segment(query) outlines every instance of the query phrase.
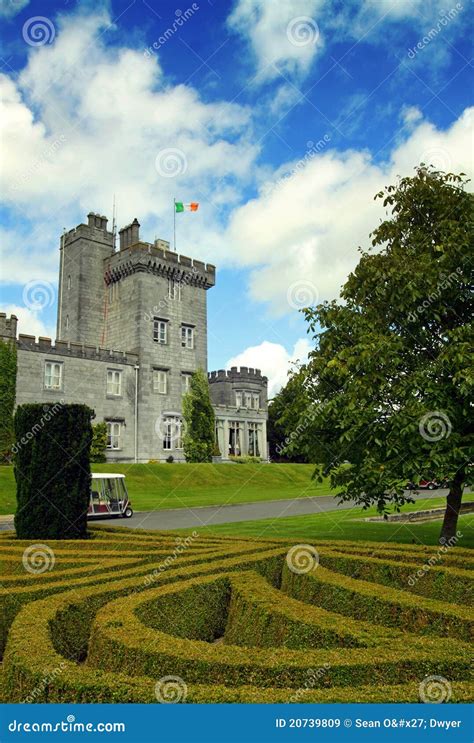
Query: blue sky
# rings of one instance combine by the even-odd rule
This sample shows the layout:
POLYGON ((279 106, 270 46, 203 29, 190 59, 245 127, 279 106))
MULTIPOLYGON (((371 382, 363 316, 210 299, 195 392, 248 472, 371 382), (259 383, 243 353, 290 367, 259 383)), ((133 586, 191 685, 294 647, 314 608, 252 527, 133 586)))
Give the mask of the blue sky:
POLYGON ((272 392, 284 381, 290 360, 305 357, 309 347, 300 307, 337 296, 342 282, 357 263, 359 245, 369 246, 368 235, 384 215, 372 195, 384 185, 410 173, 421 160, 444 170, 472 172, 472 47, 469 40, 473 5, 435 0, 278 0, 202 0, 192 3, 115 0, 108 2, 0 0, 4 36, 0 76, 4 109, 2 119, 3 179, 1 216, 2 310, 19 314, 22 333, 51 334, 54 327, 59 234, 84 220, 90 210, 111 215, 115 193, 119 226, 139 217, 142 239, 172 238, 173 199, 201 202, 198 213, 178 215, 178 251, 217 264, 217 286, 209 292, 209 368, 218 368, 238 363, 261 367, 270 377, 272 392))

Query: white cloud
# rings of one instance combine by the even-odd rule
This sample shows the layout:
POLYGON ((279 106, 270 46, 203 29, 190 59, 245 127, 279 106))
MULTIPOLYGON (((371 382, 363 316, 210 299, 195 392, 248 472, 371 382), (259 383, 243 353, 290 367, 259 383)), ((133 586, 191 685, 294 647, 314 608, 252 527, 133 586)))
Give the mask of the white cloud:
MULTIPOLYGON (((91 210, 111 215, 114 193, 120 226, 138 216, 145 228, 154 228, 166 218, 170 229, 173 197, 203 201, 209 193, 217 207, 222 197, 228 205, 240 197, 242 187, 251 177, 259 147, 252 142, 251 111, 243 106, 225 101, 205 103, 190 85, 168 85, 165 81, 157 57, 116 45, 106 47, 104 33, 109 43, 114 31, 106 12, 89 15, 64 15, 55 19, 56 33, 54 44, 29 49, 28 63, 16 80, 0 74, 0 93, 3 100, 0 134, 2 145, 1 185, 5 202, 19 222, 29 220, 34 225, 27 244, 32 266, 44 262, 48 268, 57 261, 57 242, 62 228, 76 225, 91 210), (174 178, 157 172, 156 161, 169 148, 178 151, 178 160, 182 165, 174 178)), ((33 277, 26 263, 13 274, 23 280, 33 277)), ((19 233, 15 243, 24 247, 19 233)))
MULTIPOLYGON (((422 121, 410 131, 407 139, 396 146, 388 162, 375 162, 368 152, 326 150, 307 159, 300 168, 273 190, 263 183, 259 196, 233 211, 225 239, 236 264, 252 267, 250 279, 250 293, 254 300, 267 302, 277 316, 322 300, 337 297, 341 286, 359 259, 358 246, 369 246, 369 234, 385 214, 380 201, 374 201, 374 194, 386 185, 395 182, 398 176, 412 174, 414 167, 422 162, 441 170, 467 173, 471 178, 474 171, 471 153, 471 135, 474 118, 474 108, 466 110, 447 131, 441 131, 427 121, 422 121)), ((287 163, 286 170, 291 172, 292 164, 287 163)))
POLYGON ((268 377, 268 394, 271 399, 286 384, 291 366, 291 362, 305 362, 311 347, 307 339, 299 339, 295 344, 291 352, 287 351, 283 345, 266 341, 257 346, 250 347, 230 359, 226 364, 227 370, 233 366, 239 367, 243 366, 260 369, 263 375, 268 377))
POLYGON ((261 0, 239 0, 228 19, 228 26, 243 37, 249 45, 255 58, 258 81, 269 80, 278 76, 280 71, 287 74, 303 75, 308 72, 316 56, 322 50, 323 42, 318 23, 318 11, 325 0, 279 0, 275 2, 265 2, 261 0))
POLYGON ((0 16, 6 18, 10 18, 16 15, 27 6, 29 5, 30 0, 0 0, 0 16))
POLYGON ((18 333, 47 337, 55 339, 55 327, 44 322, 41 318, 41 312, 32 310, 26 307, 13 304, 0 305, 0 311, 5 313, 7 316, 14 315, 18 318, 18 333))

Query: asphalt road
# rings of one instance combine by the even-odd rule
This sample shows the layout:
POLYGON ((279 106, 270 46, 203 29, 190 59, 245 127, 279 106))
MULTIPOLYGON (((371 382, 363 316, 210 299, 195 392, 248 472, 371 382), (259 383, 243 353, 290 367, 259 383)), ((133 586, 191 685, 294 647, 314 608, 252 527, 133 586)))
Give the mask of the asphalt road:
MULTIPOLYGON (((226 523, 304 515, 351 508, 354 504, 349 501, 339 506, 334 496, 316 496, 297 499, 263 501, 254 503, 160 510, 148 512, 137 512, 131 519, 103 519, 101 523, 147 529, 160 530, 170 530, 226 523)), ((417 501, 429 497, 438 497, 447 495, 447 490, 425 491, 414 497, 417 501)))
MULTIPOLYGON (((264 501, 252 503, 203 507, 171 509, 143 512, 136 512, 131 519, 100 519, 92 523, 112 525, 151 530, 170 530, 226 523, 304 515, 351 508, 355 504, 348 502, 338 505, 337 500, 334 496, 316 496, 297 499, 264 501)), ((448 491, 444 489, 433 491, 423 491, 418 495, 413 496, 415 500, 425 499, 431 497, 445 497, 448 491)), ((0 526, 0 531, 13 528, 13 521, 1 521, 0 526)))

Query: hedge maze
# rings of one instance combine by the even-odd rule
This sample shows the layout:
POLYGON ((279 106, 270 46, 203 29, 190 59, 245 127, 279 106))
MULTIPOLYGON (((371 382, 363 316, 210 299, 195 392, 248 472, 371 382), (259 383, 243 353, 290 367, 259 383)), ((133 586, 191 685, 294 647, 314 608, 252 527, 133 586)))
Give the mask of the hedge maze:
POLYGON ((8 533, 0 537, 2 560, 2 619, 3 685, 5 701, 19 702, 369 702, 468 701, 474 697, 470 676, 470 642, 472 638, 472 552, 458 548, 448 551, 428 569, 423 568, 437 548, 420 546, 336 541, 319 543, 316 548, 281 541, 202 536, 178 537, 172 534, 94 527, 89 541, 48 541, 47 545, 13 539, 8 533))

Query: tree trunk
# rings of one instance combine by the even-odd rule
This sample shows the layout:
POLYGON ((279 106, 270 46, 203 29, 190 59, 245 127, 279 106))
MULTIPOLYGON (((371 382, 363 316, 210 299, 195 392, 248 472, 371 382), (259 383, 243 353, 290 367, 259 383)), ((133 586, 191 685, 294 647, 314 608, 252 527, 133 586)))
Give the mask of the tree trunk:
POLYGON ((463 492, 464 472, 460 470, 455 476, 450 487, 450 491, 447 496, 447 503, 442 527, 439 540, 440 544, 445 544, 447 541, 456 536, 457 524, 461 506, 463 492))

